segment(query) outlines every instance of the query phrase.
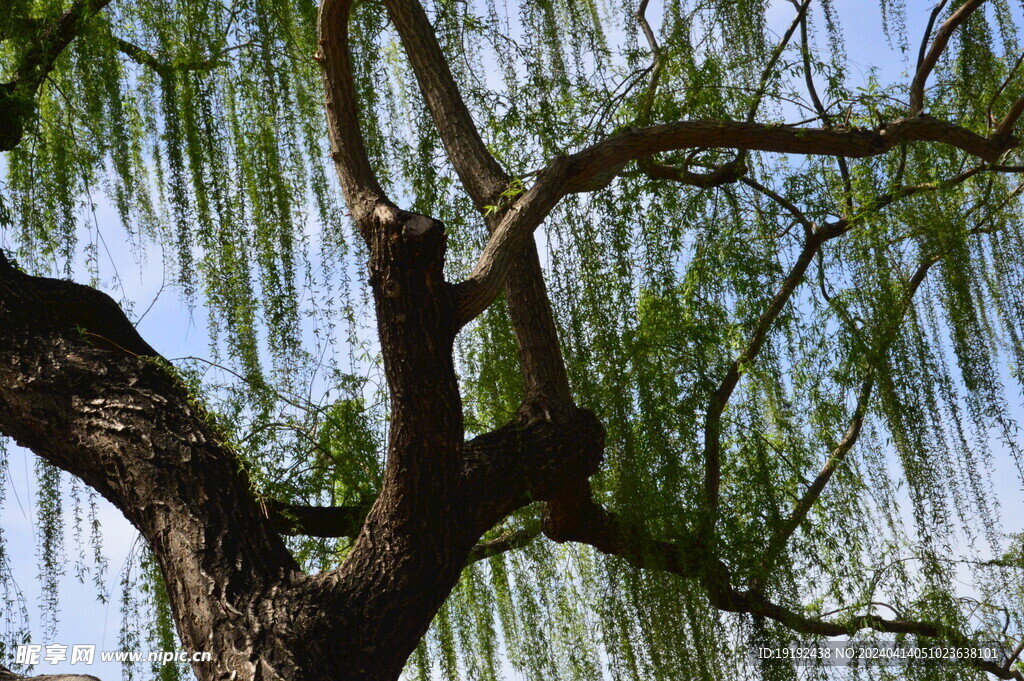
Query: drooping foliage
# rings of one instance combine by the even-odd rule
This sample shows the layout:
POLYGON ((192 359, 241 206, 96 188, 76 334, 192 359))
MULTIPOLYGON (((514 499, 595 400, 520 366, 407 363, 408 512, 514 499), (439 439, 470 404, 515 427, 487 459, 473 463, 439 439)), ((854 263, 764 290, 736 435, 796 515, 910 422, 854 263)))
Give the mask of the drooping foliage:
MULTIPOLYGON (((707 149, 661 155, 656 162, 701 172, 734 160, 746 169, 731 181, 708 189, 661 179, 648 163, 626 165, 609 185, 565 198, 537 235, 576 402, 596 412, 608 431, 605 462, 593 483, 600 502, 665 541, 688 537, 704 514, 704 427, 711 397, 745 346, 816 226, 841 224, 846 233, 822 246, 753 360, 740 365, 742 379, 722 417, 721 551, 736 583, 763 590, 782 605, 809 614, 879 612, 932 620, 1014 647, 1022 632, 1020 538, 1008 535, 996 489, 1018 488, 1024 471, 1017 417, 1024 355, 1024 248, 1018 178, 944 145, 914 144, 866 161, 707 149), (836 473, 789 537, 786 524, 827 461, 836 473), (857 442, 842 452, 845 435, 863 417, 857 442)), ((207 321, 209 355, 179 362, 179 370, 242 456, 262 494, 309 503, 361 504, 379 489, 387 413, 360 243, 349 224, 329 162, 315 31, 317 7, 311 0, 115 0, 85 26, 38 91, 24 140, 4 160, 2 244, 31 272, 90 278, 145 313, 120 276, 135 267, 162 267, 167 281, 207 321), (106 243, 126 239, 136 262, 110 263, 106 243)), ((696 118, 874 128, 906 115, 907 89, 930 4, 885 2, 868 22, 859 6, 810 2, 805 26, 790 25, 808 3, 570 0, 437 2, 425 5, 460 88, 493 154, 526 186, 545 162, 631 126, 696 118), (889 47, 874 63, 852 63, 845 48, 883 24, 889 47)), ((470 566, 408 667, 411 678, 498 679, 514 669, 528 679, 720 679, 743 667, 749 640, 798 636, 767 620, 718 613, 698 585, 668 574, 641 571, 583 546, 538 540, 470 566)), ((379 3, 359 2, 351 25, 361 123, 373 164, 391 195, 448 226, 450 280, 466 276, 480 252, 487 230, 451 168, 397 37, 379 3)), ((1022 92, 1020 8, 1002 0, 987 3, 956 32, 927 90, 928 114, 984 134, 1022 92)), ((512 330, 501 300, 459 336, 457 348, 469 437, 512 419, 522 390, 512 330)), ((56 470, 41 464, 39 517, 45 622, 55 617, 63 522, 82 523, 60 506, 65 484, 56 470)), ((68 8, 64 0, 21 0, 0 11, 0 80, 8 80, 41 26, 68 8)), ((296 539, 292 549, 311 570, 343 561, 348 540, 296 539)), ((979 674, 968 667, 861 669, 861 675, 928 677, 979 674)), ((166 639, 168 621, 152 564, 142 562, 156 607, 155 632, 166 639)), ((488 536, 538 527, 537 505, 516 513, 488 536)), ((9 618, 17 601, 0 536, 0 581, 9 618)), ((100 553, 79 560, 101 568, 100 553)), ((24 634, 8 627, 7 644, 24 634)))

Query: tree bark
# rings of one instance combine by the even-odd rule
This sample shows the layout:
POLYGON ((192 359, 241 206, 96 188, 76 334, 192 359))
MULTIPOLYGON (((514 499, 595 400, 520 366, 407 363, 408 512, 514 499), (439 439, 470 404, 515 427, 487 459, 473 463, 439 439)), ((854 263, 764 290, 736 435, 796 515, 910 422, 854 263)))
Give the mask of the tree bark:
MULTIPOLYGON (((629 162, 667 151, 711 147, 860 158, 882 154, 901 144, 926 141, 950 145, 992 163, 1014 145, 1013 127, 1024 111, 1024 97, 1017 100, 991 137, 922 115, 923 85, 948 38, 947 30, 919 67, 912 116, 872 130, 831 127, 816 129, 736 121, 680 121, 627 130, 572 154, 554 159, 522 194, 503 201, 511 178, 488 150, 460 95, 424 9, 414 0, 385 0, 450 160, 477 208, 502 204, 490 217, 491 237, 470 277, 456 287, 444 280, 445 234, 441 222, 396 208, 376 179, 362 139, 348 43, 349 0, 324 0, 321 6, 318 57, 324 68, 328 132, 347 206, 369 248, 370 278, 392 411, 382 490, 369 509, 308 509, 292 523, 277 502, 260 498, 237 451, 221 436, 209 416, 109 297, 90 288, 22 273, 0 253, 0 431, 93 487, 120 509, 148 542, 163 575, 182 642, 190 652, 212 652, 213 661, 194 666, 200 681, 394 681, 469 561, 481 536, 510 513, 532 501, 546 501, 542 531, 554 541, 580 541, 641 567, 699 580, 715 608, 771 618, 796 631, 828 635, 871 628, 956 640, 953 633, 927 623, 859 617, 832 623, 776 606, 757 590, 738 591, 714 549, 714 515, 689 541, 665 542, 593 502, 588 480, 601 466, 604 432, 595 415, 574 405, 532 233, 564 195, 604 185, 629 162), (520 354, 525 399, 515 421, 467 443, 453 355, 457 329, 486 309, 504 287, 520 354), (356 534, 348 556, 336 569, 317 575, 304 575, 279 535, 338 523, 356 534)), ((76 0, 23 55, 9 83, 0 83, 0 151, 17 146, 35 94, 64 49, 107 0, 76 0)), ((717 421, 739 378, 736 367, 753 358, 820 242, 797 265, 709 406, 706 487, 709 510, 718 507, 719 464, 717 421)), ((741 177, 741 164, 720 176, 659 172, 698 186, 741 177)), ((845 219, 827 226, 836 237, 855 223, 845 219)), ((981 2, 966 0, 967 12, 981 2)))
POLYGON ((393 402, 383 491, 370 510, 346 560, 335 570, 311 577, 302 573, 279 537, 280 523, 253 487, 240 458, 164 362, 106 294, 70 282, 26 275, 0 254, 0 430, 41 457, 85 481, 118 507, 148 541, 162 572, 185 649, 212 652, 213 662, 194 665, 198 679, 309 681, 327 678, 393 681, 457 581, 479 537, 510 512, 531 501, 550 499, 566 485, 585 480, 600 466, 604 431, 591 413, 579 409, 530 416, 466 443, 452 349, 456 329, 451 286, 443 278, 445 239, 442 223, 392 208, 373 212, 372 224, 363 224, 371 247, 370 267, 386 373, 393 402))
POLYGON ((67 674, 49 675, 42 675, 30 677, 20 676, 0 665, 0 681, 100 681, 97 677, 90 675, 67 674))

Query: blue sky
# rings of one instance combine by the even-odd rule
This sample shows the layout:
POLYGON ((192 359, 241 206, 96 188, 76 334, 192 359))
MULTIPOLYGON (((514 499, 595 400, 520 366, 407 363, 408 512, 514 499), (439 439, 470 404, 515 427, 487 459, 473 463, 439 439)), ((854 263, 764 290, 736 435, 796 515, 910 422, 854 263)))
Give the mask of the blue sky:
MULTIPOLYGON (((117 510, 101 499, 99 514, 104 527, 104 541, 110 564, 106 589, 113 595, 109 604, 98 603, 91 583, 79 584, 71 575, 63 581, 61 594, 62 612, 57 635, 51 640, 43 638, 39 624, 36 541, 33 525, 35 496, 32 454, 10 445, 10 478, 2 482, 6 487, 6 501, 1 514, 14 576, 29 603, 35 643, 94 644, 98 650, 117 650, 121 614, 118 607, 119 575, 137 535, 117 510)), ((121 235, 116 216, 104 202, 97 206, 96 222, 103 227, 108 258, 101 248, 100 270, 104 285, 110 286, 115 262, 124 292, 113 292, 115 299, 129 298, 138 314, 153 305, 139 325, 140 334, 166 357, 208 356, 204 309, 189 310, 172 287, 165 287, 159 251, 153 247, 146 262, 137 263, 121 235)), ((893 51, 882 33, 877 2, 866 0, 843 0, 835 3, 840 15, 845 19, 846 43, 853 63, 866 73, 869 66, 878 67, 881 82, 900 80, 908 67, 903 55, 893 51)), ((1011 531, 1024 529, 1024 512, 1020 479, 1007 455, 998 458, 994 485, 1003 507, 1004 529, 1011 531)), ((76 672, 93 674, 106 681, 120 678, 121 670, 119 664, 98 662, 90 666, 63 664, 38 666, 36 673, 76 672)), ((907 20, 910 36, 920 36, 932 2, 908 2, 907 20)), ((771 10, 773 24, 781 33, 793 18, 793 6, 787 2, 775 2, 771 10)), ((1020 394, 1010 394, 1014 414, 1022 416, 1020 394)), ((917 38, 911 38, 909 60, 917 53, 917 38)), ((69 533, 66 542, 70 555, 74 542, 69 533)))

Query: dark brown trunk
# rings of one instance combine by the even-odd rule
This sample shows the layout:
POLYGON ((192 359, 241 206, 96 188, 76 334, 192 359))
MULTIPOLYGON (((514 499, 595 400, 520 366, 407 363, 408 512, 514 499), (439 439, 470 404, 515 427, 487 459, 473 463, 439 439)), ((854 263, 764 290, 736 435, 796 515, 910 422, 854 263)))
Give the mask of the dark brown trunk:
POLYGON ((160 566, 183 643, 188 651, 210 651, 214 661, 194 666, 199 679, 295 681, 334 679, 393 681, 457 581, 478 538, 511 511, 532 500, 549 499, 566 484, 592 476, 600 462, 604 431, 591 413, 574 409, 521 417, 519 421, 466 443, 452 349, 455 330, 449 284, 443 280, 444 234, 441 223, 402 211, 384 210, 363 228, 371 248, 370 268, 392 408, 384 485, 344 563, 335 571, 313 576, 303 575, 275 530, 236 453, 219 437, 208 416, 108 297, 85 286, 23 274, 0 255, 0 431, 100 491, 146 538, 160 566))

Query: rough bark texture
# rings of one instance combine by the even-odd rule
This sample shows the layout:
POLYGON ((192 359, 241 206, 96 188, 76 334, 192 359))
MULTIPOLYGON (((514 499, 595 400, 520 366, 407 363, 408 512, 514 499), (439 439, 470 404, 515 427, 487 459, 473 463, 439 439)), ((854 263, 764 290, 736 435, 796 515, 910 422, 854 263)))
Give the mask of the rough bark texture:
POLYGON ((380 210, 366 230, 371 248, 371 274, 393 410, 383 491, 368 513, 347 560, 337 571, 311 577, 302 574, 281 541, 277 515, 255 493, 236 453, 220 439, 205 414, 108 296, 72 282, 27 276, 0 254, 0 427, 20 444, 91 485, 117 506, 148 540, 164 576, 180 633, 187 650, 213 652, 213 663, 195 665, 199 679, 394 679, 460 575, 479 537, 511 511, 532 500, 551 498, 564 484, 585 479, 599 467, 603 442, 602 426, 585 410, 528 417, 464 444, 462 410, 451 354, 455 330, 451 289, 442 276, 445 236, 441 223, 398 210, 380 210))
POLYGON ((89 675, 66 674, 54 675, 42 675, 30 677, 26 677, 15 674, 1 665, 0 666, 0 681, 100 681, 97 677, 89 675))

